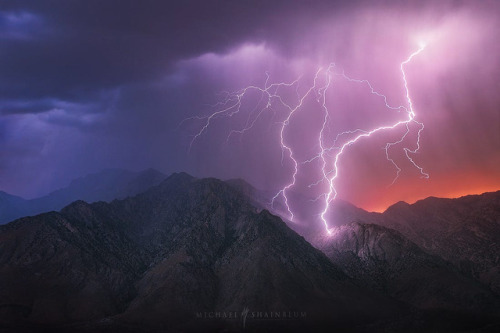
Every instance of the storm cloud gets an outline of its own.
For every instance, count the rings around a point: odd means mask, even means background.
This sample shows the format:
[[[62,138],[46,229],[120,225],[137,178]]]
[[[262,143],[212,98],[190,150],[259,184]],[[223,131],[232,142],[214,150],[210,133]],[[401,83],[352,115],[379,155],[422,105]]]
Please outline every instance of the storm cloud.
[[[138,170],[153,167],[165,172],[186,171],[198,176],[241,177],[261,188],[278,189],[289,180],[290,164],[282,160],[281,151],[275,140],[279,116],[265,115],[245,135],[227,135],[239,125],[219,118],[189,150],[190,141],[204,123],[185,119],[209,114],[224,91],[235,91],[249,85],[263,86],[268,75],[271,82],[292,81],[301,75],[307,83],[316,69],[334,62],[351,77],[368,80],[395,105],[405,104],[399,64],[425,39],[428,44],[425,52],[408,67],[408,76],[419,119],[425,126],[421,140],[422,148],[414,158],[431,174],[429,180],[423,180],[413,168],[405,168],[398,182],[388,187],[395,175],[382,152],[383,140],[363,143],[351,150],[344,160],[346,173],[338,183],[339,196],[367,209],[380,210],[399,200],[412,201],[429,195],[452,196],[500,188],[500,124],[499,113],[500,51],[497,41],[500,30],[500,7],[496,1],[412,1],[403,3],[395,1],[286,1],[56,1],[39,2],[6,1],[0,7],[0,189],[13,194],[31,197],[65,185],[73,178],[105,168],[116,167]],[[375,114],[335,112],[339,130],[375,123],[381,113],[371,97],[359,97],[346,90],[339,97],[350,98]],[[290,135],[287,140],[302,140],[302,161],[315,153],[317,146],[306,144],[308,136],[307,131],[299,136]],[[309,121],[314,128],[312,112],[296,118],[295,123]],[[336,110],[347,107],[345,102],[331,105]]]

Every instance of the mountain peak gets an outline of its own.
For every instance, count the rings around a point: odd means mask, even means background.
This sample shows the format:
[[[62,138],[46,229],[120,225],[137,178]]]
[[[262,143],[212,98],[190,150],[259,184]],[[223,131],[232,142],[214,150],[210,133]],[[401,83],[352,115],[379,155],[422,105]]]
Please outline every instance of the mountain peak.
[[[11,194],[4,191],[0,191],[0,200],[11,200],[24,201],[25,199],[21,197],[14,195]]]
[[[384,212],[384,213],[394,211],[405,210],[412,206],[408,203],[404,201],[399,201],[394,204],[388,207]]]
[[[195,177],[185,172],[174,172],[166,178],[164,182],[167,181],[171,182],[174,181],[190,181],[196,179]]]

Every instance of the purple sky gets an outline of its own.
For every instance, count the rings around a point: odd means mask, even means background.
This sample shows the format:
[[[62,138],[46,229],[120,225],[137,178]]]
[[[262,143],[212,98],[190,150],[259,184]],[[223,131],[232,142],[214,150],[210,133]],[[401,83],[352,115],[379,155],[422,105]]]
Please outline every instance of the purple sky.
[[[157,1],[73,1],[45,2],[3,1],[0,8],[0,190],[26,197],[33,197],[66,185],[73,178],[106,168],[115,167],[137,170],[153,167],[165,172],[186,171],[196,176],[240,177],[263,189],[279,189],[290,182],[292,162],[281,154],[279,131],[286,112],[278,107],[262,113],[249,132],[228,136],[232,129],[239,130],[256,115],[259,95],[249,96],[237,117],[216,118],[188,150],[191,140],[204,124],[204,120],[181,120],[215,112],[226,91],[236,91],[250,85],[264,87],[267,71],[270,83],[291,82],[301,76],[299,88],[281,92],[291,102],[307,90],[317,69],[333,62],[351,78],[369,80],[375,90],[386,95],[390,106],[406,105],[404,86],[399,65],[424,41],[427,47],[405,67],[416,119],[424,124],[419,153],[411,156],[431,177],[423,180],[417,170],[404,158],[402,146],[391,149],[391,156],[402,169],[399,179],[391,186],[396,170],[385,157],[384,144],[402,135],[400,129],[361,141],[347,149],[339,163],[339,177],[335,183],[339,197],[367,209],[380,210],[399,200],[412,201],[429,196],[454,196],[500,189],[500,45],[500,4],[496,1],[378,1],[300,1],[180,1],[176,4]],[[335,75],[327,95],[330,120],[327,141],[342,131],[358,128],[367,129],[396,121],[401,114],[385,108],[382,100],[370,94],[365,85],[349,83]],[[284,136],[285,141],[294,148],[298,161],[304,161],[318,153],[317,133],[321,125],[321,109],[312,97],[291,119]],[[316,165],[301,165],[294,192],[313,197],[323,192],[325,183],[311,190],[307,185],[321,178]],[[413,130],[404,144],[411,149],[415,138]]]

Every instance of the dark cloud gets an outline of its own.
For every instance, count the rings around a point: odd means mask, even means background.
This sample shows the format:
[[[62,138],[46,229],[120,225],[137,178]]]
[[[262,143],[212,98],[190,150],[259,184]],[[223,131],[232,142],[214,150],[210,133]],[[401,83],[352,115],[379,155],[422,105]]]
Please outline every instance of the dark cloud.
[[[91,92],[114,87],[132,82],[150,81],[160,78],[171,70],[176,61],[208,52],[222,53],[243,41],[276,43],[285,48],[295,47],[297,34],[311,28],[315,22],[332,13],[338,16],[349,8],[363,3],[358,0],[342,6],[333,1],[237,1],[93,1],[5,2],[0,11],[0,35],[2,39],[2,51],[0,55],[0,98],[41,98],[48,97],[71,101],[85,98]]]
[[[48,96],[56,98],[72,100],[89,91],[110,88],[131,82],[155,80],[168,72],[175,61],[207,52],[221,52],[239,41],[262,38],[276,14],[284,15],[280,8],[289,7],[282,2],[246,1],[178,1],[173,2],[155,1],[62,1],[58,2],[16,2],[5,5],[2,11],[2,50],[0,54],[1,88],[1,97],[37,98]]]

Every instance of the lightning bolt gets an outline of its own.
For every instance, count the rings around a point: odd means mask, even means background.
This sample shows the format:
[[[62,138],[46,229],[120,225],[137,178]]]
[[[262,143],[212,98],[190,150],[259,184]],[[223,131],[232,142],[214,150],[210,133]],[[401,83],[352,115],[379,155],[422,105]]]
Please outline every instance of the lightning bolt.
[[[415,115],[406,77],[406,73],[404,68],[413,58],[424,50],[425,45],[421,45],[419,49],[411,54],[407,59],[400,64],[400,70],[402,75],[408,108],[401,106],[397,107],[393,107],[388,104],[386,96],[377,92],[367,80],[357,80],[347,77],[343,71],[341,75],[349,81],[367,84],[374,95],[382,97],[387,108],[395,110],[405,109],[407,113],[407,119],[385,126],[380,126],[368,131],[357,129],[358,130],[344,132],[339,134],[334,142],[334,146],[327,149],[323,145],[323,134],[326,124],[326,120],[323,124],[319,137],[321,150],[319,156],[322,161],[322,171],[324,179],[326,179],[328,184],[328,191],[325,196],[324,207],[320,215],[322,221],[328,234],[332,234],[328,225],[327,216],[331,202],[336,198],[338,193],[335,187],[335,182],[339,175],[339,160],[347,148],[362,139],[373,135],[378,132],[395,129],[397,127],[404,125],[407,129],[400,139],[394,142],[386,144],[385,149],[386,157],[395,167],[397,172],[392,184],[396,181],[399,176],[401,169],[393,159],[389,155],[389,148],[404,141],[410,131],[409,123],[413,122],[420,126],[417,133],[416,148],[412,150],[406,147],[404,149],[406,157],[420,172],[423,178],[429,178],[429,174],[425,173],[422,168],[413,160],[409,153],[416,154],[420,148],[420,138],[421,132],[424,128],[424,124],[415,120]],[[327,172],[326,168],[327,162],[325,159],[325,153],[334,148],[338,148],[333,160],[333,168]],[[342,135],[355,133],[360,131],[361,133],[337,147],[336,142]],[[325,103],[322,104],[325,111],[325,120],[329,113]]]
[[[339,165],[341,158],[347,149],[364,138],[368,138],[380,132],[388,131],[404,126],[405,131],[398,140],[386,143],[384,148],[386,159],[392,164],[396,171],[395,177],[389,186],[395,183],[399,177],[402,169],[390,155],[390,150],[394,147],[403,143],[410,133],[412,124],[417,125],[415,148],[402,147],[407,160],[420,172],[422,178],[429,178],[429,174],[413,160],[412,155],[417,154],[420,149],[420,137],[424,127],[423,123],[417,121],[409,89],[405,70],[405,66],[416,56],[424,50],[425,45],[420,45],[419,49],[414,52],[400,64],[400,70],[403,82],[407,106],[391,106],[386,96],[376,91],[369,81],[356,79],[347,76],[343,70],[337,71],[337,66],[333,62],[325,69],[319,68],[314,75],[313,82],[303,94],[299,94],[299,85],[300,77],[291,82],[269,83],[270,75],[266,71],[266,79],[262,87],[252,85],[232,93],[227,93],[222,101],[213,106],[217,110],[207,116],[187,118],[204,121],[200,129],[192,138],[189,147],[190,151],[193,143],[205,133],[215,119],[222,117],[230,118],[242,112],[242,101],[252,92],[260,93],[260,99],[248,113],[245,124],[240,129],[232,129],[227,136],[226,143],[234,135],[242,135],[251,129],[266,111],[276,112],[277,109],[285,109],[285,115],[283,120],[279,122],[279,142],[281,149],[281,162],[283,166],[285,157],[289,160],[292,166],[292,172],[289,182],[275,194],[269,204],[273,208],[277,199],[282,198],[289,219],[293,221],[295,217],[288,196],[288,191],[295,186],[301,165],[319,160],[322,179],[308,186],[315,186],[323,183],[327,183],[327,190],[315,200],[323,198],[323,207],[319,215],[327,233],[331,233],[327,219],[330,205],[337,197],[338,193],[335,187],[335,183],[340,174]],[[325,143],[329,133],[328,126],[330,119],[330,111],[327,105],[327,92],[330,88],[335,77],[354,83],[366,85],[372,94],[382,99],[387,109],[399,112],[404,111],[406,118],[386,125],[370,129],[356,129],[342,132],[336,135],[332,145],[328,146]],[[295,114],[304,108],[305,100],[310,97],[314,97],[319,105],[323,113],[322,123],[319,131],[317,140],[319,151],[314,157],[302,162],[298,161],[291,145],[287,142],[286,137],[288,127]],[[280,93],[280,89],[294,87],[298,98],[295,103],[286,101]]]
[[[263,112],[268,109],[271,108],[273,100],[277,100],[277,101],[291,110],[291,108],[282,100],[281,96],[277,94],[278,88],[286,86],[292,86],[298,83],[299,78],[290,83],[278,83],[268,84],[269,74],[266,72],[266,80],[263,88],[256,86],[249,86],[234,93],[227,93],[225,100],[216,104],[215,107],[220,107],[220,109],[206,117],[193,117],[185,119],[181,124],[187,120],[196,119],[201,120],[205,120],[204,124],[198,132],[194,136],[190,143],[189,150],[191,150],[193,144],[209,127],[213,120],[219,117],[232,117],[241,112],[242,100],[250,91],[256,91],[261,93],[260,103],[265,99],[266,105],[260,111],[253,121],[250,122],[251,114],[254,112],[250,112],[246,126],[239,130],[233,130],[228,134],[227,142],[233,133],[238,133],[242,134],[252,127]]]
[[[286,129],[289,124],[291,119],[295,112],[301,108],[303,104],[305,99],[313,93],[316,89],[318,77],[321,72],[322,68],[319,68],[314,77],[313,84],[301,98],[300,97],[299,102],[293,109],[286,105],[289,110],[288,115],[282,123],[280,131],[280,143],[282,152],[287,152],[292,163],[294,168],[291,182],[286,185],[272,198],[271,203],[271,207],[273,207],[276,200],[279,196],[282,196],[284,201],[285,206],[289,215],[290,221],[294,221],[294,215],[288,201],[287,191],[296,184],[296,179],[298,172],[298,163],[294,156],[292,148],[285,142],[284,135]]]

